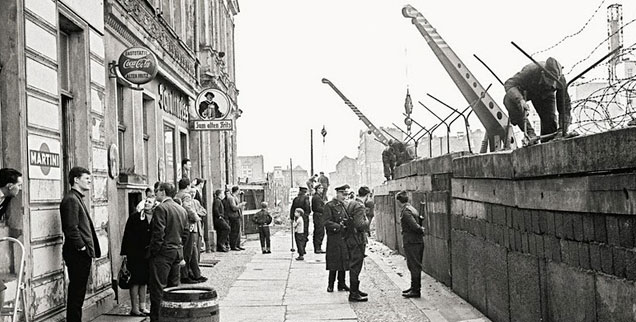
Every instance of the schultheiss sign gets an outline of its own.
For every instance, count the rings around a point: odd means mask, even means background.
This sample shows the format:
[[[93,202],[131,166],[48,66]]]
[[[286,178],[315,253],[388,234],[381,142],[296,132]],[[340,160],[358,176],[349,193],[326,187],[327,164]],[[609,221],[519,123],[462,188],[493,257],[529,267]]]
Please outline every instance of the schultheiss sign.
[[[148,48],[140,47],[130,47],[121,54],[118,61],[118,68],[120,73],[124,79],[131,83],[139,85],[148,83],[157,75],[157,60],[154,54]]]

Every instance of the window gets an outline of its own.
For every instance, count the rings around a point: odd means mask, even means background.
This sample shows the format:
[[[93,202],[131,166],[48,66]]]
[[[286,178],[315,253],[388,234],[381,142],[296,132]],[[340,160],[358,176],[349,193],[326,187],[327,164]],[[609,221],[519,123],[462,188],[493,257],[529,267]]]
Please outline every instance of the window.
[[[59,74],[60,88],[66,92],[70,92],[69,75],[69,58],[70,54],[69,49],[69,36],[66,32],[60,31],[59,34],[59,68],[58,70]]]
[[[118,140],[119,166],[121,171],[125,168],[124,164],[125,160],[125,138],[126,126],[124,122],[124,118],[125,100],[124,96],[125,94],[125,87],[117,82],[116,92],[117,94],[116,101],[117,113],[118,135]]]
[[[250,166],[243,166],[242,168],[241,177],[246,178],[251,178],[252,176],[252,170]]]
[[[164,150],[165,168],[166,182],[174,183],[176,176],[176,170],[174,158],[175,153],[174,152],[175,147],[174,144],[174,129],[171,125],[164,124]]]
[[[151,119],[151,114],[154,108],[154,100],[148,98],[144,95],[143,102],[143,142],[144,172],[145,176],[150,174],[149,166],[150,154],[150,148],[149,144],[150,138],[150,133],[149,131],[152,126]]]

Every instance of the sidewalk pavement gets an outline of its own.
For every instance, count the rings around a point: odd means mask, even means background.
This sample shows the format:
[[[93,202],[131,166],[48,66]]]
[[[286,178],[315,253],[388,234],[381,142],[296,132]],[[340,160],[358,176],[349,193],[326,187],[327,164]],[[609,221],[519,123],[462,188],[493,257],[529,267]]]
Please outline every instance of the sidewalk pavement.
[[[426,274],[422,278],[422,297],[418,299],[403,299],[400,291],[409,287],[410,277],[404,258],[382,244],[370,239],[363,270],[360,277],[362,290],[369,293],[369,302],[348,303],[348,293],[335,290],[331,293],[326,292],[328,274],[325,268],[325,254],[313,254],[313,246],[309,241],[304,261],[296,261],[297,253],[291,253],[291,233],[282,229],[271,236],[272,254],[261,254],[258,236],[250,235],[244,246],[246,251],[223,253],[202,253],[202,262],[218,262],[212,267],[202,267],[202,274],[210,279],[206,283],[197,284],[215,288],[219,296],[220,322],[241,322],[254,321],[277,322],[310,321],[354,321],[373,322],[396,321],[467,322],[485,322],[490,321],[449,289]],[[112,321],[139,322],[142,318],[103,315],[92,322],[108,322]]]

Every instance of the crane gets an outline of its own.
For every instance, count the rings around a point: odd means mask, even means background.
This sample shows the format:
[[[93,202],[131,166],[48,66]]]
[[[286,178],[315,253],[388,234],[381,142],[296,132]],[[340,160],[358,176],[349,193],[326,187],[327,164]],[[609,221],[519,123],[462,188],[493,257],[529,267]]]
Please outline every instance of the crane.
[[[358,118],[368,127],[369,131],[375,135],[377,141],[388,147],[389,141],[379,129],[373,125],[369,119],[339,90],[331,81],[325,78],[322,78],[322,83],[328,84],[341,98],[347,106],[351,108]]]
[[[484,125],[491,151],[498,150],[503,146],[506,150],[516,147],[516,143],[507,114],[501,109],[484,88],[455,53],[434,28],[420,12],[410,5],[405,5],[402,10],[403,17],[411,18],[411,21],[422,35],[436,56],[464,97],[472,107],[480,121]],[[486,152],[484,148],[481,152]]]

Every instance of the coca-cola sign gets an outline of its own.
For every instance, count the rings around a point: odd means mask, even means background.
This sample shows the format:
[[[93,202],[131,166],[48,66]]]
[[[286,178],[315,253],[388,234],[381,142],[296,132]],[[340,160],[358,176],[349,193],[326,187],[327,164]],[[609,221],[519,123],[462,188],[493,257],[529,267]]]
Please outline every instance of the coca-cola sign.
[[[132,47],[125,50],[120,56],[118,62],[118,68],[122,77],[131,83],[141,85],[150,82],[155,76],[157,72],[157,61],[155,56],[149,49],[141,47]]]

